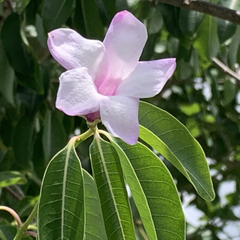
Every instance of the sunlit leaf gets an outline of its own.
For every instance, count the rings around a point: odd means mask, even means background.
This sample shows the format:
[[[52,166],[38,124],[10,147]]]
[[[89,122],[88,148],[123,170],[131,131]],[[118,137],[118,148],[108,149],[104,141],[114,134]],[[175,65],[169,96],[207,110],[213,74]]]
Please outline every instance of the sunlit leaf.
[[[126,181],[130,188],[133,198],[138,210],[149,240],[162,239],[174,240],[175,239],[185,239],[185,223],[184,216],[176,187],[172,178],[169,172],[165,166],[156,155],[151,152],[147,147],[140,143],[133,146],[128,145],[118,139],[119,147],[115,142],[111,142],[118,152]]]
[[[85,194],[85,203],[86,217],[85,238],[87,240],[107,240],[107,238],[103,219],[99,197],[96,184],[92,176],[91,176],[83,169],[84,186]]]
[[[38,214],[38,240],[54,240],[59,239],[66,240],[83,239],[84,237],[85,218],[84,207],[84,193],[82,169],[80,161],[75,152],[75,142],[76,136],[69,141],[67,146],[56,155],[54,157],[50,162],[47,168],[44,176],[40,194],[40,200]]]
[[[107,236],[109,240],[124,239],[126,240],[131,239],[135,239],[132,218],[126,190],[121,166],[119,158],[117,153],[113,146],[109,143],[103,140],[96,134],[93,142],[90,148],[90,154],[94,178],[96,182],[101,204],[103,215]]]
[[[139,117],[139,121],[141,125],[139,137],[151,146],[161,154],[175,166],[193,185],[200,196],[206,200],[210,201],[214,199],[215,196],[210,176],[209,169],[204,152],[199,144],[191,135],[184,125],[171,115],[165,111],[147,103],[141,102],[140,104]]]
[[[207,66],[211,63],[208,61],[214,57],[215,57],[218,51],[219,47],[219,41],[217,33],[217,25],[216,21],[213,16],[205,15],[204,19],[199,27],[198,31],[197,32],[197,36],[194,43],[194,47],[197,51],[202,61],[203,66]]]
[[[20,172],[12,171],[3,171],[5,172],[0,172],[0,188],[16,184],[26,184],[27,182],[27,180],[24,175],[23,176]]]
[[[192,136],[196,138],[197,137],[201,135],[201,129],[200,131],[198,120],[197,122],[195,118],[189,118],[186,123],[186,126],[187,128],[190,132]]]
[[[199,104],[197,103],[192,103],[190,104],[181,104],[180,106],[180,110],[184,113],[189,116],[199,113],[201,109],[200,108]]]

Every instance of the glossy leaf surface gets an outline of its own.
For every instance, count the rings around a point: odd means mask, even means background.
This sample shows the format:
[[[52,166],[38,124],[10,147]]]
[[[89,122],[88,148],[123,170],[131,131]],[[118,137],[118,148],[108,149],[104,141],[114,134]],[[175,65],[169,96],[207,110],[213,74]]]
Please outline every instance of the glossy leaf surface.
[[[54,157],[50,162],[47,168],[44,176],[40,194],[40,200],[38,214],[38,231],[39,235],[37,239],[42,240],[48,239],[53,240],[59,239],[66,240],[83,239],[85,223],[84,202],[84,195],[83,178],[81,165],[75,151],[75,137],[69,141],[67,146],[56,155]]]
[[[96,184],[92,176],[83,169],[84,186],[85,192],[85,204],[86,218],[85,239],[88,240],[107,240],[107,238],[104,223],[102,214],[100,201],[98,193]]]
[[[209,201],[213,200],[215,196],[209,172],[209,168],[203,151],[201,147],[195,139],[191,135],[184,125],[171,115],[165,111],[147,103],[141,102],[140,104],[139,121],[141,125],[139,137],[146,142],[161,154],[175,166],[193,185],[201,197]]]
[[[140,143],[133,146],[128,145],[118,139],[119,147],[116,143],[112,142],[113,146],[115,147],[119,154],[124,175],[129,186],[135,203],[137,207],[145,229],[150,240],[161,239],[177,240],[178,239],[185,239],[185,222],[180,200],[173,180],[169,172],[165,166],[156,155],[151,152],[147,147]]]
[[[135,234],[134,234],[132,218],[126,190],[121,166],[119,158],[117,153],[113,146],[109,143],[103,140],[97,135],[95,135],[95,138],[90,148],[92,168],[93,170],[93,175],[96,182],[101,204],[106,231],[108,239],[111,240],[135,239]]]

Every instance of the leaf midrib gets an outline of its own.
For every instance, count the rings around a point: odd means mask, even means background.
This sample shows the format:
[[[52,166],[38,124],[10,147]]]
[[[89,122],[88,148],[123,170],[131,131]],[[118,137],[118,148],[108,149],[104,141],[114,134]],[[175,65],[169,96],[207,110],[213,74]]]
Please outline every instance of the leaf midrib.
[[[103,152],[102,151],[100,140],[100,136],[98,135],[94,135],[96,136],[95,138],[100,155],[102,161],[105,174],[109,188],[111,196],[112,196],[112,199],[114,203],[115,209],[117,209],[117,205],[115,199],[113,191],[111,184],[111,182],[109,178],[108,171],[106,165],[106,163]],[[124,238],[125,240],[125,235],[122,227],[121,220],[120,215],[119,217],[119,213],[120,212],[116,211],[117,216],[121,231],[122,235]],[[110,234],[109,239],[111,236]]]
[[[61,216],[62,214],[61,223],[61,239],[64,239],[64,219],[65,213],[64,215],[65,206],[65,202],[66,186],[67,172],[69,160],[70,153],[71,151],[72,145],[70,145],[67,150],[66,156],[65,159],[64,171],[63,180],[63,184],[62,199]]]

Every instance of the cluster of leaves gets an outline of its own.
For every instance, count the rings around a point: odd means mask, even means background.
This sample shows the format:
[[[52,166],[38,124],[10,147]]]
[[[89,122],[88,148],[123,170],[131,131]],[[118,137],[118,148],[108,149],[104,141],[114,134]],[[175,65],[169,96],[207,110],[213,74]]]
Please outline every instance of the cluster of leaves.
[[[239,37],[239,27],[228,22],[198,13],[151,1],[101,0],[23,0],[9,1],[0,2],[0,26],[1,30],[0,49],[0,150],[0,182],[1,192],[0,205],[5,205],[13,207],[23,219],[27,217],[38,198],[41,180],[49,160],[61,149],[66,145],[70,136],[83,132],[87,129],[84,119],[69,117],[54,108],[59,76],[63,70],[50,56],[46,45],[47,33],[51,30],[59,27],[66,26],[76,30],[86,37],[102,40],[106,29],[115,13],[124,9],[132,11],[134,15],[146,24],[149,34],[149,38],[142,56],[142,60],[157,59],[167,57],[177,57],[177,69],[174,77],[166,87],[162,94],[148,101],[165,109],[183,122],[202,145],[210,162],[216,191],[222,182],[232,180],[236,183],[236,193],[230,194],[227,199],[227,205],[221,206],[218,193],[215,201],[211,203],[205,201],[198,196],[192,186],[181,173],[175,170],[172,165],[166,163],[177,182],[177,186],[182,196],[186,193],[193,194],[194,198],[191,203],[203,212],[203,226],[192,229],[188,239],[220,239],[227,221],[236,221],[240,219],[232,209],[239,204],[239,197],[237,193],[239,189],[238,169],[240,156],[239,137],[239,112],[238,85],[236,81],[214,65],[212,60],[218,58],[227,66],[237,72],[240,58]],[[82,162],[82,166],[91,174],[89,155],[89,140],[80,144],[76,151]],[[0,224],[3,232],[8,231],[8,239],[13,239],[16,230],[5,223],[13,221],[10,216],[1,212]],[[237,1],[219,1],[219,3],[240,10]],[[89,191],[96,191],[90,189],[93,185],[88,175],[85,171],[83,176],[89,183]],[[101,142],[107,152],[113,149],[105,141]],[[95,142],[92,146],[91,152],[93,156],[98,150]],[[135,164],[151,164],[146,159]],[[141,233],[143,229],[140,223],[137,228]],[[140,131],[144,136],[144,127]],[[157,150],[157,146],[152,147]]]
[[[136,145],[130,146],[118,139],[114,140],[107,132],[96,129],[93,142],[90,146],[90,157],[93,175],[92,177],[83,169],[75,151],[75,146],[85,138],[93,130],[91,129],[79,137],[74,137],[70,140],[68,145],[51,160],[46,170],[41,189],[38,218],[39,239],[54,239],[58,238],[73,239],[83,239],[83,235],[87,239],[137,239],[146,239],[145,235],[150,239],[185,239],[185,222],[181,205],[174,181],[166,167],[152,151],[139,141]],[[139,137],[167,158],[191,183],[201,197],[208,201],[213,200],[214,194],[205,156],[200,146],[183,125],[168,113],[149,104],[141,102],[139,115],[141,127]],[[135,232],[126,187],[126,183],[131,191],[131,198],[134,202],[140,216],[133,216],[139,222]],[[103,134],[109,141],[104,140],[98,135]]]
[[[149,38],[149,43],[145,49],[146,53],[143,57],[161,58],[166,56],[166,51],[172,56],[177,57],[178,66],[175,76],[175,81],[170,82],[162,95],[150,101],[163,108],[174,115],[187,126],[191,133],[196,137],[203,147],[209,161],[217,196],[214,202],[206,203],[194,194],[190,204],[202,212],[201,227],[193,226],[189,230],[189,239],[238,239],[240,234],[239,230],[239,210],[236,211],[239,201],[239,178],[237,173],[239,166],[239,81],[239,75],[234,78],[229,72],[229,68],[238,74],[240,58],[239,37],[239,27],[235,24],[200,13],[174,7],[169,5],[159,4],[153,9],[144,1],[137,8],[137,14],[147,20],[149,28],[149,32],[153,31]],[[183,197],[185,192],[194,193],[191,186],[170,165],[170,169],[177,180],[177,185],[182,191]],[[235,186],[223,202],[220,196],[221,186],[230,181]],[[239,1],[218,1],[220,5],[237,10],[240,9]],[[231,230],[226,231],[228,225],[232,226]],[[144,10],[148,7],[148,15]]]

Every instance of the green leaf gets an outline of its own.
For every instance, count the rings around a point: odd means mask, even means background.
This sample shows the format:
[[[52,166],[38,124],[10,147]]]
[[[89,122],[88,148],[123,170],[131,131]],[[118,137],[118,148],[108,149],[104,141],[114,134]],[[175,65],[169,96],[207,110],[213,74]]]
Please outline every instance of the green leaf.
[[[199,144],[191,135],[187,128],[171,115],[165,111],[145,102],[140,102],[139,119],[140,125],[141,123],[139,137],[142,139],[161,154],[169,161],[192,183],[199,195],[207,201],[211,201],[214,199],[215,195],[213,188],[208,166],[204,152]]]
[[[31,213],[36,204],[38,204],[39,198],[39,196],[35,197],[29,196],[25,196],[24,198],[15,205],[15,210],[18,214],[20,218],[27,218]]]
[[[0,163],[0,167],[1,171],[7,171],[15,166],[13,165],[16,165],[16,161],[14,157],[13,149],[11,148],[10,147],[4,155]]]
[[[231,78],[227,78],[229,79],[225,79],[224,84],[223,95],[224,101],[224,105],[227,105],[231,103],[236,97],[237,88],[235,79]]]
[[[38,212],[38,240],[55,240],[57,239],[66,240],[84,239],[85,214],[84,209],[84,191],[82,170],[80,161],[75,150],[75,144],[76,136],[69,141],[68,145],[57,154],[50,162],[45,172],[40,194],[40,200]]]
[[[0,239],[3,240],[10,240],[14,239],[15,236],[17,231],[16,227],[15,227],[8,225],[0,225]]]
[[[85,194],[85,202],[86,218],[85,239],[86,240],[107,240],[107,238],[104,223],[102,214],[100,201],[98,193],[96,184],[92,176],[91,176],[83,169],[84,186]]]
[[[34,171],[39,178],[40,179],[42,179],[47,165],[48,163],[51,159],[47,159],[47,161],[45,160],[43,148],[43,143],[42,139],[43,131],[41,130],[37,135],[34,144],[33,149],[32,162],[33,160]]]
[[[180,80],[184,80],[188,79],[192,76],[193,72],[192,68],[189,62],[190,61],[184,61],[184,59],[182,59],[178,61],[178,68],[176,74],[177,72],[178,77]]]
[[[148,26],[148,31],[149,35],[154,34],[159,32],[162,27],[163,23],[163,21],[161,13],[159,9],[159,5],[157,5],[156,9],[153,10],[153,12],[152,16],[149,21]]]
[[[96,134],[93,142],[90,148],[90,155],[93,173],[94,178],[96,183],[100,199],[107,236],[109,240],[126,239],[135,239],[132,218],[127,194],[121,166],[117,152],[111,144],[103,140]]]
[[[101,40],[103,39],[104,31],[103,26],[101,21],[96,3],[94,0],[90,0],[86,1],[87,0],[81,0],[82,9],[83,13],[84,25],[85,25],[86,33],[87,37],[93,39],[97,39]]]
[[[81,0],[76,0],[74,13],[72,15],[72,17],[71,17],[74,29],[79,32],[82,36],[87,37],[87,35],[85,27],[83,12],[82,8],[82,4]]]
[[[29,3],[31,1],[29,0],[16,0],[16,6],[18,14],[21,14]]]
[[[193,37],[198,27],[203,19],[203,14],[196,11],[190,11],[187,9],[181,8],[180,10],[179,21],[180,29],[184,36],[189,37]]]
[[[44,0],[43,3],[41,15],[43,19],[44,26],[46,30],[46,32],[48,32],[54,29],[61,27],[66,21],[70,16],[72,12],[74,9],[75,1],[73,0],[59,0],[57,1],[53,0]]]
[[[16,14],[12,14],[8,16],[8,17],[4,22],[1,33],[1,38],[4,49],[7,56],[11,65],[12,65],[15,71],[23,74],[26,75],[33,71],[33,67],[29,61],[28,57],[25,51],[20,33],[20,19],[18,15]]]
[[[0,74],[1,78],[0,83],[0,91],[6,100],[12,105],[14,105],[13,87],[14,79],[14,71],[12,67],[10,65],[7,58],[2,45],[0,41]]]
[[[228,21],[226,21],[222,19],[217,19],[217,23],[218,25],[217,29],[218,31],[218,35],[220,43],[224,43],[224,42],[232,37],[236,31],[237,27],[237,25]]]
[[[43,25],[43,21],[40,15],[38,14],[36,14],[36,18],[35,23],[36,30],[38,34],[37,37],[37,39],[41,45],[42,46],[45,48],[47,48],[47,37],[45,33],[45,30]]]
[[[198,121],[194,118],[189,118],[186,122],[186,126],[187,128],[190,132],[192,136],[196,138],[197,137],[201,135],[201,132]]]
[[[26,180],[25,176],[18,172],[14,171],[3,171],[5,172],[0,172],[0,188],[16,184],[22,184],[22,185],[27,183],[27,178]]]
[[[197,36],[193,45],[195,49],[196,49],[202,60],[202,65],[207,66],[212,58],[216,56],[219,48],[219,41],[217,33],[217,24],[215,18],[211,16],[207,15],[206,15],[199,28],[197,32]]]
[[[180,38],[182,35],[181,30],[179,26],[179,13],[180,9],[176,7],[166,4],[161,4],[159,8],[162,14],[164,21],[166,29],[168,30],[171,35],[177,38]]]
[[[27,87],[36,90],[39,94],[43,94],[43,87],[38,64],[35,56],[29,44],[28,43],[23,31],[21,29],[21,24],[20,17],[17,13],[12,13],[4,22],[1,33],[1,38],[3,47],[10,64],[13,68],[18,78],[19,83],[25,87]]]
[[[200,112],[201,108],[200,110],[200,107],[198,103],[193,103],[189,104],[180,104],[180,110],[188,116],[191,116]]]
[[[14,155],[18,163],[22,165],[24,168],[29,167],[29,164],[31,159],[33,148],[32,150],[33,144],[34,123],[34,118],[27,116],[23,116],[19,121],[16,126],[14,130],[13,143],[13,147]]]
[[[148,61],[153,55],[155,51],[155,47],[157,43],[159,40],[159,34],[157,33],[155,34],[153,34],[149,35],[141,56],[141,61]]]
[[[46,160],[48,161],[50,159],[63,147],[65,142],[66,142],[66,135],[63,126],[57,117],[55,113],[48,110],[46,113],[44,125],[43,137],[42,142],[43,140],[43,147],[45,159]]]
[[[116,12],[123,11],[124,10],[128,10],[129,12],[129,1],[127,0],[116,0],[116,5],[115,3],[116,8]]]
[[[185,220],[177,190],[173,180],[169,172],[165,166],[154,153],[151,152],[147,147],[140,143],[133,146],[128,145],[118,139],[119,147],[115,142],[111,142],[118,152],[126,181],[130,188],[133,198],[138,210],[149,240],[162,239],[166,239],[170,240],[177,239],[185,239]]]
[[[219,5],[221,5],[227,8],[233,9],[239,11],[240,9],[240,2],[236,0],[220,0],[219,3]]]
[[[239,50],[240,38],[239,39],[240,31],[240,26],[237,26],[236,32],[235,33],[229,46],[228,59],[229,57],[230,65],[233,67],[237,61],[237,55]]]
[[[102,4],[103,2],[105,12],[109,21],[111,21],[113,17],[116,13],[117,9],[116,11],[116,1],[118,0],[102,0]]]

